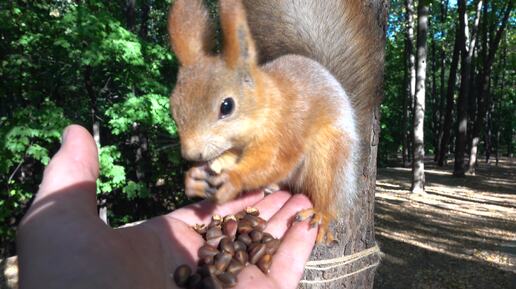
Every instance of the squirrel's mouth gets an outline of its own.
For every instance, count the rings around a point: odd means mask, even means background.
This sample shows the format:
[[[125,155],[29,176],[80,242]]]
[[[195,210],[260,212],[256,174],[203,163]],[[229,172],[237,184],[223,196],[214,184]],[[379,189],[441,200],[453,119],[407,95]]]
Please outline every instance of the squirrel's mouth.
[[[218,149],[220,150],[206,151],[204,152],[203,157],[201,161],[210,164],[219,158],[231,149]]]
[[[227,151],[223,151],[223,152],[215,156],[205,160],[204,162],[210,166],[219,158]]]
[[[228,169],[235,165],[238,161],[239,157],[240,154],[235,150],[231,149],[224,151],[216,157],[208,161],[207,162],[208,165],[210,169],[216,173],[220,173],[223,170]]]

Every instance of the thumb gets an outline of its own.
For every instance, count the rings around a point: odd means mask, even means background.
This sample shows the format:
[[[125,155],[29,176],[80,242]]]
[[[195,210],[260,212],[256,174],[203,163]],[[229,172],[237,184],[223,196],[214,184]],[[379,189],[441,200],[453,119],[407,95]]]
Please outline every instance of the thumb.
[[[42,182],[33,204],[34,206],[46,199],[59,200],[59,202],[67,202],[67,205],[74,207],[78,204],[82,207],[86,206],[91,211],[96,212],[96,182],[99,172],[98,153],[96,144],[89,132],[83,127],[76,125],[71,125],[64,130],[61,147],[52,159],[45,170]]]

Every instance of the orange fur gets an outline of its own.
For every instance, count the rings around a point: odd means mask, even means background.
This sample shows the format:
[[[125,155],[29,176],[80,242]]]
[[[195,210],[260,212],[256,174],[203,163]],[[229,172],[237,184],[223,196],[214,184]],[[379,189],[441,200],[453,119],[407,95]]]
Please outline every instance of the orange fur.
[[[214,177],[203,174],[198,167],[192,169],[187,176],[186,191],[189,196],[210,195],[208,190],[215,188],[214,199],[221,203],[234,199],[241,191],[261,188],[277,183],[289,186],[292,191],[308,195],[315,206],[311,218],[321,226],[318,241],[327,234],[327,241],[333,238],[327,230],[330,222],[335,217],[342,198],[352,199],[355,193],[350,192],[343,196],[341,185],[347,185],[354,189],[354,184],[341,184],[345,173],[354,176],[352,155],[357,153],[358,142],[355,132],[353,111],[339,82],[322,66],[316,62],[302,56],[285,56],[258,67],[255,44],[246,20],[246,13],[240,0],[221,0],[221,24],[224,35],[224,48],[221,56],[210,55],[200,48],[209,46],[201,36],[207,28],[206,17],[201,17],[195,25],[192,21],[181,22],[187,17],[184,13],[198,16],[207,14],[196,0],[194,4],[187,4],[190,0],[176,0],[169,23],[173,46],[183,65],[179,71],[178,82],[171,98],[171,108],[179,130],[183,156],[194,161],[207,162],[222,156],[228,149],[239,153],[238,162]],[[234,111],[228,117],[220,118],[220,105],[227,97],[235,101]],[[183,33],[190,28],[193,32]]]
[[[256,53],[254,41],[251,37],[244,10],[241,1],[237,0],[220,1],[220,10],[221,26],[225,36],[224,41],[224,57],[228,67],[233,69],[238,68],[252,67],[256,66]]]
[[[356,112],[357,122],[361,124],[369,122],[369,109],[381,100],[380,93],[381,89],[380,85],[383,81],[383,60],[384,56],[383,41],[378,41],[385,37],[382,30],[377,28],[376,14],[371,12],[373,3],[369,1],[355,0],[243,0],[248,16],[247,20],[259,52],[260,63],[265,63],[287,54],[303,55],[319,62],[331,72],[339,81],[349,94]],[[369,129],[368,125],[358,125],[358,129]],[[360,133],[364,135],[370,135],[368,131]]]
[[[188,1],[177,1],[170,9],[168,21],[168,29],[173,50],[179,58],[183,65],[190,65],[212,49],[213,46],[214,32],[209,20],[208,12],[202,6],[202,0],[190,0]]]

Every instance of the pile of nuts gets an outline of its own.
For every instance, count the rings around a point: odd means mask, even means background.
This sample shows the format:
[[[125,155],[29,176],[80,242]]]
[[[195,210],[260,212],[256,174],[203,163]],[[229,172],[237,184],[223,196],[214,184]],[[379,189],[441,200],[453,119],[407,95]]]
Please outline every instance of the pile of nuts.
[[[259,211],[255,208],[249,208],[234,215],[229,215],[225,217],[214,215],[209,225],[197,225],[193,228],[207,241],[198,251],[199,260],[197,272],[194,273],[188,265],[182,265],[177,268],[174,274],[174,280],[180,288],[196,289],[229,288],[236,286],[238,273],[247,265],[255,265],[265,274],[269,273],[273,256],[279,247],[281,241],[264,231],[268,222],[259,217]]]

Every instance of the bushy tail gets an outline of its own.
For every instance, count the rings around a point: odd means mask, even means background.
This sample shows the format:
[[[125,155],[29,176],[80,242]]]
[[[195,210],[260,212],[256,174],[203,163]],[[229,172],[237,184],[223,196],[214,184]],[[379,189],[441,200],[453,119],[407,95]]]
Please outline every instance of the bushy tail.
[[[379,29],[373,26],[378,22],[369,15],[374,15],[368,8],[369,1],[360,0],[243,0],[247,10],[248,21],[257,46],[260,59],[262,63],[286,54],[298,54],[314,59],[326,67],[340,82],[350,97],[358,119],[358,128],[363,127],[361,117],[368,117],[368,113],[363,113],[380,100],[378,96],[379,86],[382,82],[383,72],[382,66],[384,54],[381,48],[383,35],[377,35]]]

